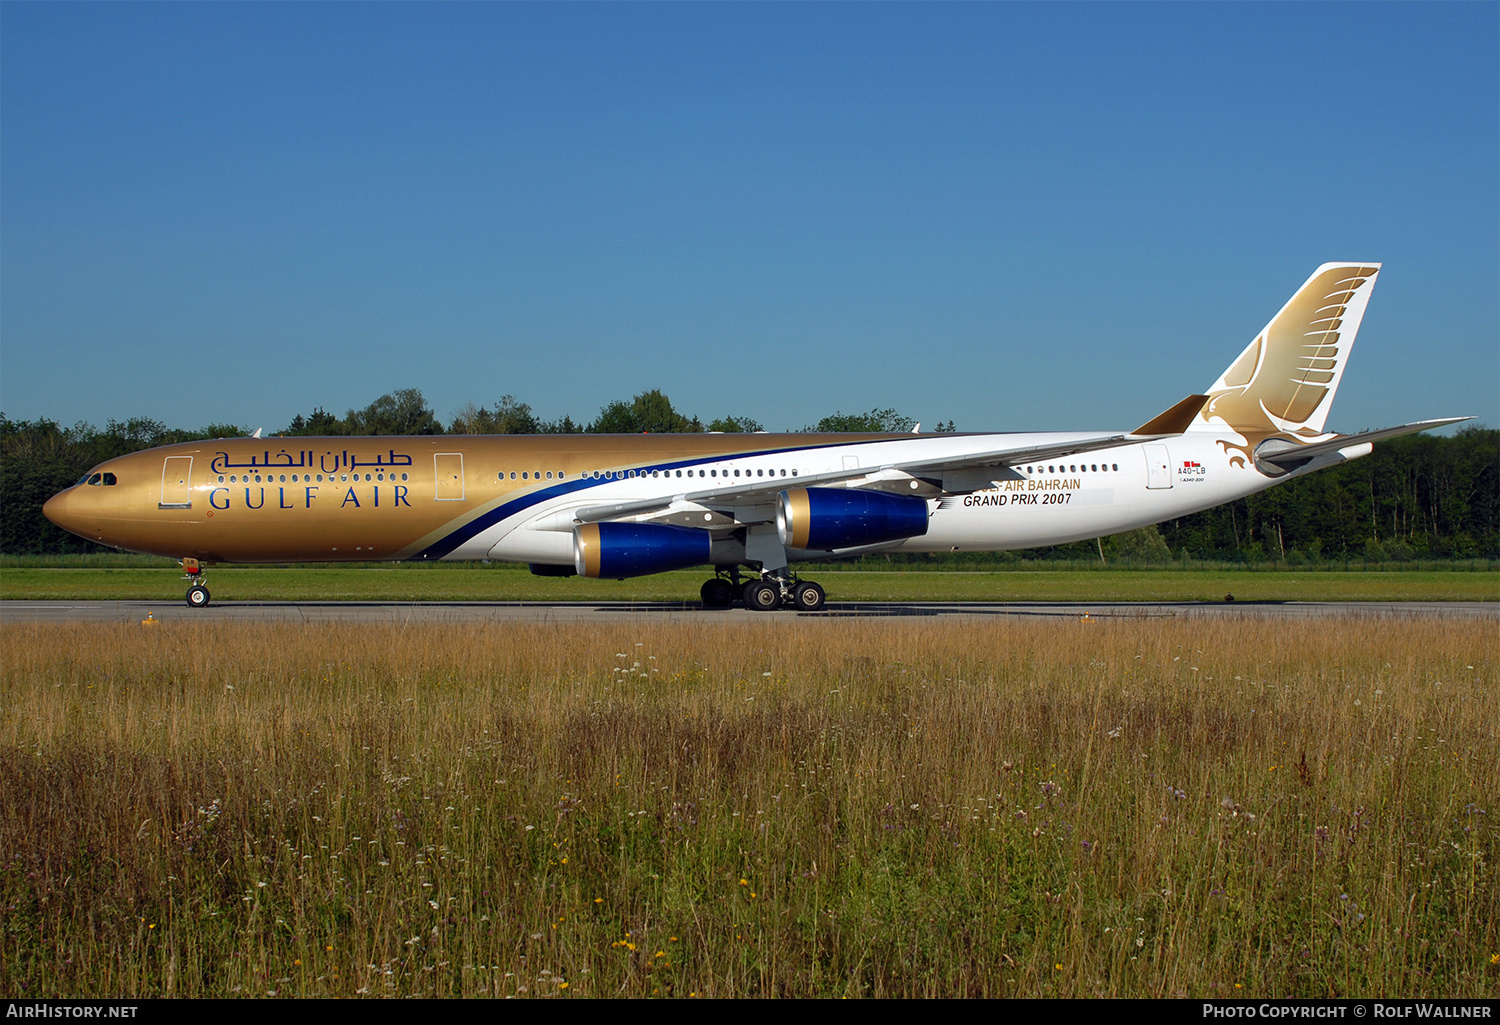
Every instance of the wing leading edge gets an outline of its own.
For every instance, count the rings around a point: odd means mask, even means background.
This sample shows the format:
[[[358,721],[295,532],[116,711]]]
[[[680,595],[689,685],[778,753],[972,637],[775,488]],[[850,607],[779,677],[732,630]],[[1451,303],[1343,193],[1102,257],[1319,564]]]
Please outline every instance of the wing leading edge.
[[[1009,475],[1010,467],[1180,435],[1206,402],[1206,396],[1196,395],[1183,400],[1133,432],[1069,435],[1054,440],[1030,441],[1039,435],[1002,436],[1028,439],[1028,443],[1010,443],[946,458],[894,459],[867,466],[799,476],[791,485],[786,479],[686,491],[643,500],[582,506],[550,517],[544,529],[568,530],[576,524],[637,517],[675,508],[766,507],[778,493],[790,486],[803,487],[815,486],[878,487],[890,481],[915,480],[943,494],[960,494],[988,488]],[[898,443],[914,440],[909,437],[890,439]],[[925,435],[922,440],[932,440],[935,435]]]

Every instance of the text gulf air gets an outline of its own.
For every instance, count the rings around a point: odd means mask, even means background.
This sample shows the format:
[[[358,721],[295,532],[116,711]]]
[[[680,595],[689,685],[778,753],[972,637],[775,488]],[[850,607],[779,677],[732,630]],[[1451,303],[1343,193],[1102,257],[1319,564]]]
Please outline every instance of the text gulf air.
[[[313,485],[294,487],[253,487],[235,488],[223,486],[214,487],[207,498],[212,509],[222,511],[238,506],[250,509],[276,508],[283,509],[311,509],[316,503],[322,508],[332,504],[339,508],[382,508],[410,507],[407,485],[376,485],[362,491],[351,486],[342,488]],[[333,493],[320,495],[320,490]]]

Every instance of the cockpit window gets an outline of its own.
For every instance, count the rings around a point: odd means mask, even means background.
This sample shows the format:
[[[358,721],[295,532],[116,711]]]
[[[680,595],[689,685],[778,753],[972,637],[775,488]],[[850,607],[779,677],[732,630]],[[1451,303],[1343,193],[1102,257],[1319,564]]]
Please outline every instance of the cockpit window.
[[[116,474],[109,472],[95,471],[91,470],[80,477],[74,486],[112,486],[118,483]]]

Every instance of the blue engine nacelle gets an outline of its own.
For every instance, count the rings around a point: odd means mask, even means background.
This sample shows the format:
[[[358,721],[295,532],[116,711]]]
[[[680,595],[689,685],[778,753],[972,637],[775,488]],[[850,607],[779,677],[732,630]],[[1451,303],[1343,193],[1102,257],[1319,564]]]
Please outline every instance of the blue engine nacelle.
[[[780,492],[777,500],[776,521],[780,540],[787,548],[827,550],[864,546],[924,535],[928,528],[927,500],[875,491],[828,488],[799,488]]]
[[[579,575],[592,578],[624,578],[679,569],[710,562],[711,538],[707,530],[655,524],[605,522],[586,524],[574,530],[575,569]]]

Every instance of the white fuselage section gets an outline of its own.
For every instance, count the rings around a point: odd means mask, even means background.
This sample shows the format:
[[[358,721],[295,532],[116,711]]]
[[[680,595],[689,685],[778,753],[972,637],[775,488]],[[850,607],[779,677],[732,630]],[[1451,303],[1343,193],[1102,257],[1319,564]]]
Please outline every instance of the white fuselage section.
[[[928,492],[929,524],[925,535],[879,546],[882,551],[987,551],[1041,547],[1116,533],[1167,520],[1244,497],[1286,479],[1364,452],[1327,457],[1279,478],[1267,477],[1245,457],[1242,437],[1231,431],[1193,431],[1165,440],[1120,445],[1077,455],[994,468],[989,486],[963,493],[937,493],[925,482],[939,476],[899,469],[920,462],[961,461],[966,455],[994,447],[995,435],[924,435],[852,445],[795,447],[700,461],[687,468],[646,469],[639,476],[595,481],[595,486],[535,506],[494,525],[443,557],[560,563],[571,561],[572,509],[672,499],[677,518],[667,521],[658,510],[638,519],[706,526],[729,520],[756,530],[773,530],[774,490],[757,497],[715,498],[712,491],[753,482],[766,488],[812,486],[821,478],[858,469],[862,475],[839,484],[864,488],[877,481],[896,494]],[[1056,446],[1097,434],[1004,435],[1007,444],[1036,447]],[[827,558],[827,552],[789,553],[788,558]]]

